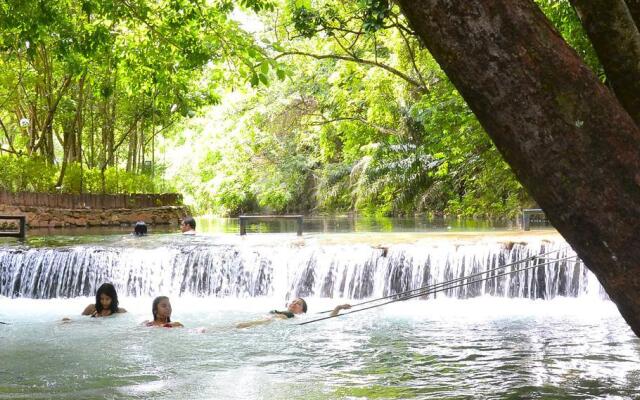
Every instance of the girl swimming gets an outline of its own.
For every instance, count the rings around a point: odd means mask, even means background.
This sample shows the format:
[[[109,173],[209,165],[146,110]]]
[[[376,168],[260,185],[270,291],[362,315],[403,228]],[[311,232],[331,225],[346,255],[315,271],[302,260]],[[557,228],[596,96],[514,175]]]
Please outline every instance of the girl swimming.
[[[175,327],[184,327],[180,322],[171,322],[170,318],[172,310],[170,302],[168,297],[164,296],[159,296],[154,299],[152,306],[153,321],[145,321],[144,324],[145,326],[154,327],[164,327],[168,328]]]
[[[93,317],[102,317],[111,315],[117,313],[124,313],[127,311],[123,308],[119,308],[119,303],[117,293],[115,287],[110,283],[104,283],[97,289],[95,304],[89,304],[82,313],[82,315],[89,315]]]

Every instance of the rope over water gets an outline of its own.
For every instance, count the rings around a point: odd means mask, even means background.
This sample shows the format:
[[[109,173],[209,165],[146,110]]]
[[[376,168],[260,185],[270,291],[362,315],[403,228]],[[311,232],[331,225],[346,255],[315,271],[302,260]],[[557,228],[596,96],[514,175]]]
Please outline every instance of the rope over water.
[[[429,285],[403,292],[366,301],[352,305],[352,307],[359,307],[365,304],[377,302],[391,298],[395,298],[389,301],[331,316],[322,317],[308,321],[302,322],[296,325],[304,325],[324,320],[354,313],[374,308],[393,303],[427,295],[451,289],[457,288],[516,273],[555,263],[572,259],[578,260],[577,255],[569,256],[542,263],[505,272],[483,278],[470,281],[471,278],[481,276],[507,267],[516,265],[535,260],[547,255],[565,250],[567,248],[563,248],[545,253],[528,257],[518,261],[478,273],[431,285]],[[318,314],[330,312],[333,310],[319,312]],[[459,282],[463,282],[456,285],[451,285]],[[466,283],[461,281],[467,280]]]
[[[369,300],[352,305],[352,307],[357,307],[366,304],[383,300],[388,298],[392,298],[418,291],[424,291],[426,288],[435,289],[440,286],[462,281],[466,279],[483,275],[504,268],[529,261],[560,251],[566,250],[568,248],[563,248],[532,256],[488,270],[478,273],[451,280],[406,291],[374,299]],[[316,313],[319,314],[329,313],[334,310],[327,310]]]

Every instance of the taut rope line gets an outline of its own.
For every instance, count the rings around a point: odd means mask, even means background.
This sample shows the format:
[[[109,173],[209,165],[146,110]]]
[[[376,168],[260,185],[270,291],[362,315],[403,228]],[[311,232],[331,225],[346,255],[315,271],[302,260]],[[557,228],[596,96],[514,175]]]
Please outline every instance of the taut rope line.
[[[555,263],[561,261],[563,261],[575,258],[577,259],[577,255],[574,255],[551,261],[544,263],[522,268],[480,279],[452,286],[442,287],[434,290],[434,289],[429,290],[428,287],[421,288],[423,291],[413,295],[405,296],[382,303],[358,309],[341,314],[319,318],[297,324],[298,325],[304,325],[324,320],[354,313],[385,305],[418,297],[464,286],[515,273]],[[467,279],[472,276],[459,278],[456,280],[462,280]],[[484,274],[490,271],[485,271]]]
[[[494,268],[478,273],[451,280],[430,285],[382,297],[361,302],[360,303],[352,304],[352,307],[356,307],[374,302],[376,302],[390,298],[395,298],[415,292],[420,291],[420,292],[428,289],[433,290],[437,289],[442,286],[447,285],[482,275],[511,266],[534,260],[541,257],[568,249],[566,246],[565,248],[559,249],[536,255],[530,256],[520,260]],[[329,313],[334,310],[327,310],[316,313],[319,314]]]

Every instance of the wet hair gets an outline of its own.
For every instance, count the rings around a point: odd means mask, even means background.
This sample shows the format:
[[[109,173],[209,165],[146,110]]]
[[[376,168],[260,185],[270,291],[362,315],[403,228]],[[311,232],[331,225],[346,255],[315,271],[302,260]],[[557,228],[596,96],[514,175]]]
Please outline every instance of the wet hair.
[[[301,298],[300,299],[302,302],[303,309],[303,313],[306,313],[307,311],[307,304],[305,300]]]
[[[111,298],[110,312],[117,313],[119,304],[118,299],[117,293],[115,287],[110,283],[103,283],[96,292],[96,300],[95,307],[97,312],[100,313],[104,310],[103,309],[100,299],[101,294],[105,294],[107,296]]]
[[[134,227],[134,235],[140,236],[148,234],[147,233],[147,226],[145,222],[143,221],[137,221]]]
[[[303,313],[306,313],[307,311],[307,305],[306,301],[302,298],[299,297],[299,298],[293,300],[300,300],[302,303],[302,309]]]
[[[286,317],[287,318],[293,318],[295,317],[294,313],[287,311],[272,310],[271,312],[270,310],[270,314],[282,315]]]
[[[195,230],[196,228],[196,222],[194,218],[190,216],[185,218],[182,221],[183,224],[188,225],[193,229]]]
[[[152,307],[153,321],[156,321],[157,314],[158,310],[158,306],[161,300],[168,300],[170,299],[166,296],[158,296],[153,300]],[[171,322],[170,317],[169,319],[168,317],[166,322]]]

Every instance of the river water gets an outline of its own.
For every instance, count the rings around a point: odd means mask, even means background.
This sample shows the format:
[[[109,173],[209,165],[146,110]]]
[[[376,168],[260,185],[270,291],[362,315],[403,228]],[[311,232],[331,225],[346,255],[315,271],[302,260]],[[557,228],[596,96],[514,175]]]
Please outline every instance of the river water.
[[[34,240],[26,244],[12,242],[0,247],[0,322],[0,389],[0,398],[96,399],[100,398],[189,399],[474,399],[478,398],[619,399],[640,398],[640,340],[634,336],[591,273],[572,257],[573,251],[559,238],[520,238],[515,242],[492,236],[447,238],[423,237],[418,241],[397,243],[397,238],[379,245],[382,236],[329,240],[272,235],[241,239],[236,236],[179,237],[171,235],[153,235],[140,239],[114,234],[107,237]],[[485,271],[534,255],[548,253],[542,267],[503,276],[490,272],[491,279],[354,314],[301,326],[296,324],[319,317],[316,313],[345,302],[355,303]],[[113,282],[128,313],[99,319],[78,316],[103,281]],[[263,317],[269,310],[284,308],[286,300],[305,295],[310,306],[307,315],[248,329],[235,329],[234,324]],[[185,329],[146,328],[140,324],[151,316],[152,297],[161,294],[171,296],[173,319],[184,323]],[[542,260],[531,260],[522,265],[542,264]],[[72,317],[72,322],[62,323],[62,317]]]

